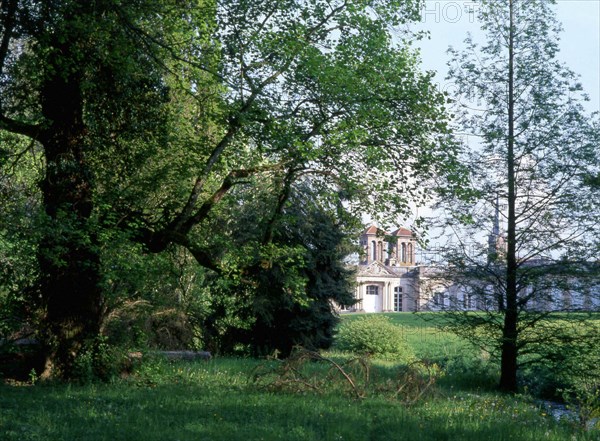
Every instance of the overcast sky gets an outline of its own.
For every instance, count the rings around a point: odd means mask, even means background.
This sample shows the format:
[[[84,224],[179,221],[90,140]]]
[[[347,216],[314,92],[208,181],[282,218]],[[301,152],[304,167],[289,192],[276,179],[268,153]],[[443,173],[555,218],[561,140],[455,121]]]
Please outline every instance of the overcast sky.
[[[558,0],[555,9],[558,19],[564,27],[561,37],[559,58],[567,64],[570,69],[581,75],[581,81],[585,91],[590,97],[590,102],[586,106],[589,111],[600,111],[600,0]],[[469,30],[475,37],[481,35],[475,14],[472,12],[472,8],[478,6],[476,2],[465,0],[427,0],[421,23],[417,28],[430,31],[430,39],[419,42],[424,69],[437,71],[436,80],[442,89],[447,88],[449,83],[445,79],[447,69],[446,64],[448,58],[446,51],[450,45],[458,49],[464,46],[463,42]],[[482,43],[483,39],[476,39]]]

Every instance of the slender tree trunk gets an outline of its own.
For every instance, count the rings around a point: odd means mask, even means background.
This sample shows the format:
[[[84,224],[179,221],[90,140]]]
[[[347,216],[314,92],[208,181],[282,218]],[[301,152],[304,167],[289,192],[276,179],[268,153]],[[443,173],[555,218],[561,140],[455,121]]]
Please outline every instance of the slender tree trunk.
[[[41,185],[44,207],[49,221],[40,244],[38,255],[41,278],[41,299],[45,315],[44,322],[46,326],[41,335],[46,351],[46,365],[43,376],[57,375],[69,378],[72,374],[75,357],[85,342],[96,337],[99,331],[102,301],[100,282],[99,254],[95,228],[89,223],[93,208],[90,175],[85,159],[86,130],[82,120],[83,108],[81,93],[81,80],[76,72],[66,77],[53,75],[50,67],[42,92],[42,111],[48,125],[41,139],[44,148],[46,163],[46,173]],[[58,48],[62,52],[67,52],[69,48]]]
[[[501,358],[501,375],[499,387],[503,390],[513,392],[517,390],[517,366],[518,349],[517,345],[518,329],[517,276],[516,243],[516,192],[514,146],[514,23],[513,0],[509,1],[509,62],[508,85],[508,137],[507,154],[508,202],[507,249],[506,290],[506,301],[504,313],[503,336]]]

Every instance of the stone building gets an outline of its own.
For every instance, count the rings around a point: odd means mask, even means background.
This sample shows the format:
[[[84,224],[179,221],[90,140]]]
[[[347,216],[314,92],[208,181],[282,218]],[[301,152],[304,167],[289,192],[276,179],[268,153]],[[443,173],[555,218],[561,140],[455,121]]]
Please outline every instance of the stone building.
[[[481,279],[475,280],[466,280],[462,283],[454,277],[448,279],[445,275],[448,269],[442,266],[432,266],[420,265],[416,258],[417,243],[411,231],[405,228],[400,228],[390,234],[374,226],[370,226],[360,235],[361,259],[356,269],[355,304],[344,311],[377,313],[384,312],[438,311],[447,310],[485,310],[498,308],[492,286]],[[600,282],[583,285],[578,278],[555,271],[546,277],[545,287],[529,304],[528,308],[534,310],[559,311],[600,311]],[[492,261],[501,261],[505,252],[505,240],[499,229],[497,217],[488,240]],[[598,274],[598,263],[586,265],[586,272]],[[541,262],[531,261],[525,267],[541,266]],[[529,295],[526,288],[522,295]]]
[[[357,282],[355,294],[357,302],[351,310],[365,312],[391,312],[414,311],[419,308],[418,281],[419,277],[419,269],[416,265],[415,255],[416,251],[416,241],[411,231],[404,228],[400,228],[390,234],[374,226],[370,226],[361,234],[360,243],[363,250],[362,259],[357,268]]]

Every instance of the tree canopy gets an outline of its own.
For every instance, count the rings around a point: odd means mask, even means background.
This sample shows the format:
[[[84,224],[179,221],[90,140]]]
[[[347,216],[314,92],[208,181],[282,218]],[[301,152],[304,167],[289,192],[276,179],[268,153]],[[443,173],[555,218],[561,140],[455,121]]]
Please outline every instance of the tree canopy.
[[[376,0],[258,2],[253,0],[221,1],[199,0],[154,2],[6,0],[1,3],[0,82],[0,128],[2,135],[2,171],[14,185],[7,171],[29,160],[28,173],[41,176],[26,182],[31,193],[31,234],[17,244],[35,250],[28,263],[36,269],[27,289],[26,300],[47,355],[45,373],[69,377],[78,351],[99,333],[110,304],[106,289],[117,275],[110,252],[124,242],[138,243],[146,253],[159,253],[177,246],[189,251],[199,265],[219,276],[248,279],[244,261],[231,258],[245,227],[232,221],[244,215],[253,198],[263,197],[261,213],[254,221],[261,234],[251,237],[258,250],[276,243],[290,206],[299,202],[297,186],[308,182],[322,205],[356,216],[379,213],[383,206],[391,217],[408,214],[409,202],[427,199],[424,183],[433,189],[459,186],[456,144],[449,138],[442,94],[436,92],[429,73],[420,72],[417,52],[409,45],[413,37],[403,26],[418,17],[420,2]],[[305,282],[295,288],[304,293]]]

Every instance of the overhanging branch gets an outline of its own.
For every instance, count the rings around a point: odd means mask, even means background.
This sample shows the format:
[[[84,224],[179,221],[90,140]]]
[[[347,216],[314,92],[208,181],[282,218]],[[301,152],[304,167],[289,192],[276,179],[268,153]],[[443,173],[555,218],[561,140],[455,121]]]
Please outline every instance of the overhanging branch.
[[[39,141],[41,136],[42,130],[40,126],[24,123],[14,120],[3,115],[0,115],[0,130],[5,130],[12,133],[23,135],[28,137]]]

